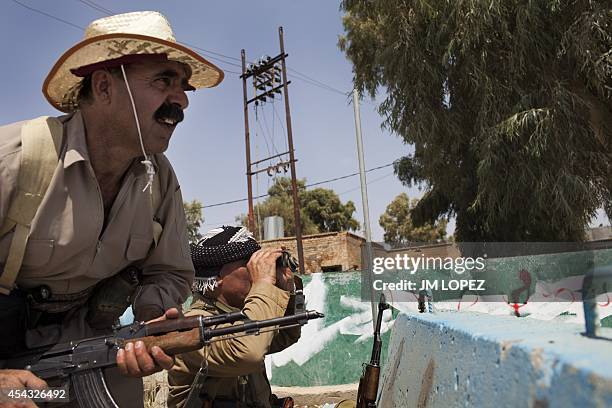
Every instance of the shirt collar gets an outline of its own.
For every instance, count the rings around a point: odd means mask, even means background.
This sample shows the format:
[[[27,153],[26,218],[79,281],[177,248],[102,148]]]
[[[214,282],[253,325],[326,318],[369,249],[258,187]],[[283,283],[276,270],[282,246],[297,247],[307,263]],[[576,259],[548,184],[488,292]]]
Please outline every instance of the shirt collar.
[[[66,151],[64,158],[64,168],[68,168],[73,164],[77,162],[90,160],[87,147],[85,129],[81,112],[78,110],[72,114],[59,118],[64,124]]]

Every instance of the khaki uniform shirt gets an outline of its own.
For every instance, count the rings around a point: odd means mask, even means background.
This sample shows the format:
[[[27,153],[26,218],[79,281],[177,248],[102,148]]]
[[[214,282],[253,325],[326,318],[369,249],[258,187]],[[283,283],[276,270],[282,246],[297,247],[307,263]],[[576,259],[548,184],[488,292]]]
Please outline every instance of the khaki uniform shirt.
[[[299,339],[301,331],[300,327],[283,330],[264,332],[260,334],[213,342],[209,346],[197,351],[177,356],[175,366],[168,373],[169,390],[168,407],[183,407],[187,398],[192,383],[204,359],[207,360],[207,375],[203,391],[212,401],[216,398],[235,400],[240,400],[239,379],[246,379],[246,395],[248,406],[259,407],[270,407],[271,390],[265,371],[264,359],[266,354],[280,351],[295,343]],[[266,282],[258,282],[253,285],[245,301],[244,312],[251,320],[269,319],[284,316],[289,303],[289,293]],[[217,301],[213,301],[196,294],[194,300],[186,316],[209,316],[238,310]]]
[[[64,123],[63,145],[58,164],[46,194],[33,221],[31,231],[17,284],[26,289],[46,284],[55,294],[72,294],[89,288],[104,279],[114,275],[131,263],[142,268],[143,278],[134,302],[135,315],[139,319],[148,319],[162,314],[164,310],[181,304],[189,294],[194,272],[186,236],[186,224],[179,184],[168,160],[161,154],[155,155],[162,200],[155,216],[164,229],[157,246],[153,244],[152,207],[149,192],[142,192],[147,180],[144,166],[136,160],[128,170],[106,220],[99,186],[89,159],[83,120],[79,111],[74,114],[58,118]],[[3,224],[16,189],[21,157],[21,128],[25,121],[0,127],[0,225]],[[0,273],[7,258],[13,232],[0,237]]]

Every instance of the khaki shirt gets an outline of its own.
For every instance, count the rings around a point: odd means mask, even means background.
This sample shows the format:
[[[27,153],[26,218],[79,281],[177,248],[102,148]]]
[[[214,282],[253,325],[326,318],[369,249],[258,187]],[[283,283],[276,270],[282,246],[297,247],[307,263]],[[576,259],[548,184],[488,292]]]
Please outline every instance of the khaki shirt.
[[[169,390],[168,407],[183,407],[196,374],[203,360],[207,359],[207,375],[204,387],[204,391],[210,399],[221,398],[236,400],[240,397],[238,382],[240,376],[247,376],[247,400],[252,406],[269,407],[271,392],[269,383],[266,376],[264,360],[266,354],[280,351],[295,343],[300,337],[301,329],[297,327],[275,332],[273,331],[226,340],[214,342],[199,351],[188,353],[177,356],[175,366],[168,373]],[[244,312],[251,320],[269,319],[284,316],[289,302],[289,293],[266,282],[258,282],[253,285],[245,301]],[[209,316],[238,310],[218,301],[213,303],[197,294],[186,316]]]
[[[152,208],[149,192],[142,191],[147,182],[144,165],[135,160],[122,181],[122,185],[106,220],[99,186],[89,159],[83,120],[79,111],[59,118],[64,124],[63,145],[58,164],[46,194],[33,221],[31,231],[17,284],[26,289],[48,284],[53,294],[70,294],[84,290],[113,275],[132,264],[141,267],[143,274],[142,285],[136,295],[134,306],[136,317],[149,318],[160,315],[167,309],[181,304],[189,294],[194,273],[186,235],[186,224],[179,184],[168,160],[161,154],[155,156],[162,198],[155,217],[163,226],[163,232],[157,245],[153,243]],[[21,128],[25,121],[0,127],[0,225],[3,224],[16,189],[21,157]],[[13,232],[0,237],[0,272],[7,258]]]

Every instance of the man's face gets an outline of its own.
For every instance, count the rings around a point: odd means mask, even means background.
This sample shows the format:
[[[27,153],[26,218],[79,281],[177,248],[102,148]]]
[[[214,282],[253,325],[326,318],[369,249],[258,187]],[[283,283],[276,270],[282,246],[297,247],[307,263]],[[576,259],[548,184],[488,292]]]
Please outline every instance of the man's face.
[[[188,66],[174,61],[158,62],[145,61],[131,64],[125,67],[126,74],[137,112],[145,150],[149,154],[162,153],[167,149],[172,134],[176,126],[183,118],[182,111],[188,107],[188,100],[185,91],[194,89],[188,83],[190,75]],[[115,142],[136,155],[142,155],[132,106],[122,74],[119,72],[112,84],[113,98],[111,108],[111,117],[119,131],[122,139]]]
[[[218,289],[218,299],[230,306],[241,309],[244,305],[245,300],[249,293],[252,286],[252,279],[247,267],[247,260],[240,260],[228,264],[224,264],[220,271],[220,279]],[[277,280],[285,273],[290,273],[289,269],[277,267]]]
[[[244,302],[252,286],[251,276],[246,266],[247,264],[247,260],[241,260],[223,265],[220,272],[219,294],[218,299],[232,307],[241,308],[244,306]]]

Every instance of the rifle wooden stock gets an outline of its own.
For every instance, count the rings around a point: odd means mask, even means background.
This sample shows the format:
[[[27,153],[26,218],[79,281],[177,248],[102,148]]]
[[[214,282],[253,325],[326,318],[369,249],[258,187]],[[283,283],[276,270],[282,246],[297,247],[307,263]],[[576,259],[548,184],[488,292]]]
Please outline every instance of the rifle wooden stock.
[[[159,346],[167,355],[173,355],[185,353],[200,349],[203,345],[200,335],[200,328],[195,328],[185,331],[178,331],[156,336],[149,336],[121,341],[119,345],[122,349],[129,342],[143,341],[146,348],[150,353],[152,346]]]
[[[360,379],[358,391],[358,395],[357,408],[362,408],[375,407],[378,389],[380,370],[380,366],[369,364],[365,364],[363,374]]]

